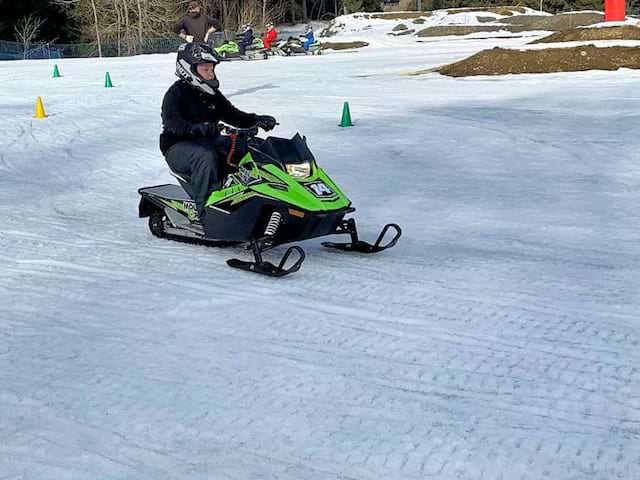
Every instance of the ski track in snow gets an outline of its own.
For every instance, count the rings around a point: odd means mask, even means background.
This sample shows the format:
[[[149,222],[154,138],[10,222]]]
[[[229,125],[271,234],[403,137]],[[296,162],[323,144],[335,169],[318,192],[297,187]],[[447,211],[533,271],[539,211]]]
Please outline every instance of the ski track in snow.
[[[409,78],[401,73],[457,60],[486,47],[524,45],[529,39],[451,40],[349,53],[220,65],[222,89],[240,108],[278,116],[281,136],[305,133],[317,158],[354,202],[363,237],[373,238],[384,222],[399,222],[405,233],[396,248],[372,257],[324,251],[317,240],[302,242],[308,257],[300,273],[276,281],[228,269],[223,260],[247,254],[240,248],[216,249],[167,242],[152,237],[137,213],[138,187],[172,181],[157,148],[162,96],[173,80],[173,55],[58,61],[64,78],[52,81],[50,61],[0,62],[4,90],[0,91],[0,311],[0,478],[57,479],[208,478],[213,479],[633,479],[640,477],[639,235],[640,149],[634,130],[640,119],[636,71],[450,79],[433,74]],[[356,128],[337,130],[340,108],[349,99]],[[35,97],[42,94],[49,118],[42,122],[31,119]],[[101,89],[105,70],[109,70],[116,88]]]

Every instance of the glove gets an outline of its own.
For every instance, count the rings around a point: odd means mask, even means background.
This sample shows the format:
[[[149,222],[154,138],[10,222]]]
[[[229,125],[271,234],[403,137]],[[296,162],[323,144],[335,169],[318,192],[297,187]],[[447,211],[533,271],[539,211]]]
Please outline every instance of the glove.
[[[197,137],[210,137],[217,136],[219,132],[218,131],[217,126],[213,123],[207,122],[198,123],[193,125],[190,132],[192,136]]]
[[[276,120],[273,116],[265,115],[259,115],[256,119],[256,125],[266,131],[273,130],[277,124]]]

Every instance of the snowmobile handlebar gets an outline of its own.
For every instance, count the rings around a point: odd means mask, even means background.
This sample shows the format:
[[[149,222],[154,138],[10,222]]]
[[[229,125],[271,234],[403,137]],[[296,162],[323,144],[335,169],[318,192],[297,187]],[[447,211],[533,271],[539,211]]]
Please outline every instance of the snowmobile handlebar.
[[[258,121],[254,126],[246,128],[235,127],[223,123],[219,123],[218,126],[219,130],[224,133],[230,135],[235,135],[241,138],[252,138],[258,135],[259,129],[263,127],[262,123]],[[276,125],[280,125],[277,122]]]

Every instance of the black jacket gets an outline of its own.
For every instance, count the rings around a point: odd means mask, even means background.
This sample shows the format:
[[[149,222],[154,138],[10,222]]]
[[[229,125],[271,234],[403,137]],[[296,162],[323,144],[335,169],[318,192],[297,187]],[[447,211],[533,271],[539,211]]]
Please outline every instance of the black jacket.
[[[204,39],[209,28],[214,27],[216,31],[221,30],[221,25],[217,20],[205,14],[201,13],[196,17],[192,17],[187,14],[180,19],[176,25],[175,29],[175,33],[179,34],[183,30],[187,35],[191,35],[194,37],[193,42],[204,43]]]
[[[193,126],[198,123],[209,122],[217,126],[219,121],[223,121],[234,126],[243,128],[252,127],[257,121],[256,114],[243,112],[234,107],[219,90],[213,95],[206,94],[183,81],[179,80],[172,85],[165,95],[162,107],[163,132],[160,136],[160,149],[164,155],[177,141],[197,139],[191,132]]]

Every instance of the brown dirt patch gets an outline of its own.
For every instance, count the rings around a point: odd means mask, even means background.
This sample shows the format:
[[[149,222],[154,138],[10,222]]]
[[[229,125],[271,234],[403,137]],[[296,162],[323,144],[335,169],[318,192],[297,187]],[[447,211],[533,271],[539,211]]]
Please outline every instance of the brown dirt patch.
[[[458,77],[481,75],[496,75],[530,73],[541,73],[564,72],[594,70],[615,70],[621,68],[629,68],[640,69],[640,47],[616,47],[598,48],[593,45],[579,46],[581,47],[522,51],[496,48],[478,53],[462,61],[447,65],[437,70],[444,75]]]
[[[408,30],[408,28],[405,24],[401,23],[397,25],[391,30],[394,32],[406,30]]]
[[[412,34],[416,31],[412,29],[408,29],[410,30],[406,30],[395,33],[393,32],[387,33],[387,35],[394,36],[403,36]]]
[[[429,17],[433,14],[430,12],[391,12],[389,13],[381,13],[366,15],[364,15],[364,18],[378,19],[391,20],[397,20],[399,19],[404,20],[408,20],[423,17]]]
[[[322,42],[322,48],[325,49],[342,50],[346,49],[361,48],[370,45],[366,42],[360,41],[355,41],[353,42]]]
[[[581,28],[556,32],[546,37],[530,42],[531,44],[578,41],[611,40],[640,40],[640,28],[630,25],[609,27],[597,28]]]
[[[515,14],[513,12],[523,14],[527,11],[522,7],[472,7],[470,8],[458,8],[448,9],[446,13],[453,13],[474,12],[481,11],[494,13],[499,15],[510,16]]]
[[[514,25],[525,26],[529,30],[546,30],[555,31],[574,28],[582,26],[586,26],[602,22],[604,19],[603,14],[595,12],[581,12],[577,13],[568,13],[549,16],[525,15],[520,15],[508,18],[499,19],[498,22]]]
[[[445,25],[439,26],[429,27],[419,31],[416,35],[420,37],[458,36],[461,36],[473,33],[482,32],[496,32],[501,30],[515,32],[525,31],[526,27],[514,26],[484,25]]]

